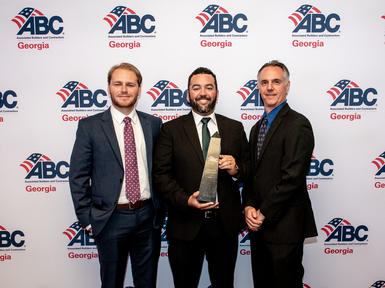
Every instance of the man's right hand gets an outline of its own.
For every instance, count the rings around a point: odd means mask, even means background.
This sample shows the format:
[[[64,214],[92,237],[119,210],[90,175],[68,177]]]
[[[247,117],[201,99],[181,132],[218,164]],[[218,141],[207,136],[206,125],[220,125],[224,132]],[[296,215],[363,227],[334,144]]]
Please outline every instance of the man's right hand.
[[[249,229],[254,231],[258,231],[261,227],[265,218],[265,217],[261,212],[260,210],[256,210],[254,207],[250,206],[246,206],[244,210],[246,224],[248,225]]]
[[[196,191],[189,197],[188,202],[188,206],[190,206],[200,210],[207,210],[216,208],[219,204],[219,202],[214,202],[200,203],[197,199],[198,196],[200,192],[198,191]]]

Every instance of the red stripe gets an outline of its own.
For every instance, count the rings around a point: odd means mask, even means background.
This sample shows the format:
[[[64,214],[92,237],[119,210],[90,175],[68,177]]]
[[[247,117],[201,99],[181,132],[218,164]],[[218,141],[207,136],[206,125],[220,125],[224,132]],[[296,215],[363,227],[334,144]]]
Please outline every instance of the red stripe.
[[[249,90],[243,87],[239,90],[241,90],[245,92],[248,96],[250,94]]]
[[[38,10],[36,9],[33,11],[35,12],[41,16],[43,16],[45,15]]]
[[[88,87],[81,83],[79,83],[78,86],[79,86],[83,89],[88,89]],[[77,87],[77,89],[78,89],[78,88]]]
[[[22,26],[16,19],[14,19],[10,20],[14,22],[18,25],[19,30]]]
[[[341,221],[345,223],[344,224],[349,225],[351,225],[351,223],[350,223],[346,220]],[[342,225],[343,225],[343,224],[342,224]]]
[[[315,7],[313,5],[312,10],[313,10],[317,12],[317,13],[321,13],[321,11]]]
[[[370,162],[374,164],[378,167],[376,168],[380,169],[381,167],[381,165],[375,161]]]
[[[109,24],[111,28],[113,26],[113,24],[110,19],[109,20],[107,17],[103,18],[103,20],[107,21]]]
[[[245,99],[246,101],[246,96],[242,93],[243,92],[239,90],[239,91],[236,92],[241,95],[244,101]]]
[[[130,8],[126,8],[126,11],[130,12],[130,13],[135,15],[136,13],[132,10]]]
[[[18,15],[14,17],[18,19],[24,24],[25,23],[25,19],[22,17]]]
[[[228,15],[228,11],[222,7],[217,8],[223,12],[223,13],[227,13]]]
[[[194,17],[199,20],[202,24],[203,27],[205,24],[204,20],[200,17],[198,16]]]
[[[145,92],[150,95],[153,99],[155,101],[156,100],[156,96],[151,92],[149,91]]]
[[[19,165],[25,169],[28,174],[30,170],[29,170],[27,166],[23,165],[25,164],[23,163]]]
[[[294,17],[290,16],[288,18],[293,21],[294,25],[297,26],[298,24],[298,23]]]
[[[63,232],[63,234],[67,236],[69,239],[70,241],[72,238],[72,236],[66,232]]]
[[[178,88],[178,86],[172,82],[169,82],[169,86],[170,85],[174,88]]]
[[[40,157],[45,159],[43,160],[50,161],[52,160],[48,157],[44,155],[43,155]]]
[[[320,229],[325,232],[328,237],[330,234],[326,229],[322,228]]]
[[[330,90],[326,92],[331,95],[334,101],[336,98],[336,96],[334,94],[334,92],[333,94]]]
[[[1,230],[5,231],[6,229],[2,226],[0,224],[0,230]]]

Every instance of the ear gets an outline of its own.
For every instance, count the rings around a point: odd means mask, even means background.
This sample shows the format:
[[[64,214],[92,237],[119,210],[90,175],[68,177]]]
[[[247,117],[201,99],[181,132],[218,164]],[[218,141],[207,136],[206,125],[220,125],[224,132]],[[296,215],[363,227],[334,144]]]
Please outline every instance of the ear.
[[[187,89],[186,92],[187,95],[187,99],[188,103],[192,103],[190,101],[190,96],[189,89]]]

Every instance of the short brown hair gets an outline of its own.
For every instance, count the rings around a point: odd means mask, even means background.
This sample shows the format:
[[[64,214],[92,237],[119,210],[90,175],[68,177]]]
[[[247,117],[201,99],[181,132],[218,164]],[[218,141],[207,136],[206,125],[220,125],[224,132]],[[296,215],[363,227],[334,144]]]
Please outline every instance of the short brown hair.
[[[124,63],[125,62],[115,65],[109,70],[108,75],[108,84],[110,84],[113,72],[118,69],[123,69],[128,70],[134,72],[137,78],[138,85],[141,86],[142,80],[142,76],[139,70],[133,65],[129,63]]]

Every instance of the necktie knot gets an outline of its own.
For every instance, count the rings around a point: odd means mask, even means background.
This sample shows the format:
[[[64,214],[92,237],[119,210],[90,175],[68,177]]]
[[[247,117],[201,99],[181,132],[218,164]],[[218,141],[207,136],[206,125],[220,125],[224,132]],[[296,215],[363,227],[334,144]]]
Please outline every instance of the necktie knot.
[[[201,119],[201,122],[204,124],[202,125],[207,125],[207,124],[210,120],[210,118],[209,117],[205,117]]]
[[[131,122],[131,118],[127,116],[127,118],[126,116],[123,120],[125,124],[130,124]]]

